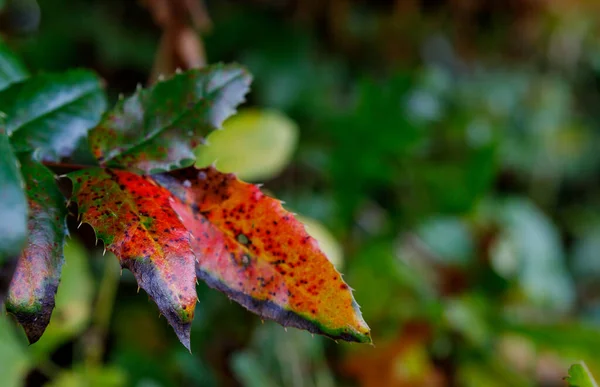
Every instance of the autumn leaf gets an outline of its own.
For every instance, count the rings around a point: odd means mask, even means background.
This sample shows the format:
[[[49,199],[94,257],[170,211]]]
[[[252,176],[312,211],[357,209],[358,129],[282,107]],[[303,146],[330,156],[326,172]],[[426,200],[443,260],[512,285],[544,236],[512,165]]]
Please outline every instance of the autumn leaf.
[[[326,335],[332,338],[361,342],[371,342],[369,330],[361,315],[350,289],[320,249],[316,240],[309,236],[303,225],[282,207],[279,201],[266,196],[254,185],[241,182],[232,174],[223,174],[213,168],[197,169],[191,168],[155,176],[156,180],[181,200],[171,203],[193,236],[192,243],[197,259],[197,275],[210,286],[226,293],[229,297],[263,318],[273,319],[284,326],[291,326]]]
[[[59,282],[62,264],[64,260],[63,248],[66,231],[66,216],[65,199],[55,184],[54,175],[46,167],[34,161],[27,155],[22,155],[21,159],[22,171],[25,181],[29,206],[28,234],[26,245],[21,254],[9,288],[9,292],[6,301],[6,309],[15,316],[17,320],[24,328],[30,343],[36,342],[42,335],[48,324],[55,305],[55,296]]]
[[[191,165],[195,161],[194,148],[204,142],[205,137],[214,130],[220,128],[224,120],[234,113],[236,107],[242,102],[249,87],[251,77],[245,69],[237,65],[215,65],[193,70],[178,74],[165,81],[161,81],[149,89],[140,89],[132,96],[119,102],[90,133],[90,147],[101,165],[126,169],[146,174],[168,171]]]
[[[97,238],[103,241],[106,247],[118,257],[122,266],[132,271],[140,287],[144,289],[157,304],[161,312],[173,327],[181,342],[189,349],[191,321],[193,320],[195,305],[197,301],[195,271],[195,257],[191,247],[188,232],[171,206],[171,201],[177,200],[169,192],[148,178],[124,171],[96,168],[85,169],[68,175],[73,183],[73,200],[77,203],[82,222],[89,223],[95,230]]]
[[[46,160],[52,160],[70,156],[80,140],[87,135],[88,130],[96,125],[106,107],[105,97],[99,79],[94,73],[83,70],[75,70],[60,74],[41,74],[11,85],[0,92],[0,110],[6,114],[6,131],[16,152],[34,152],[36,157]]]

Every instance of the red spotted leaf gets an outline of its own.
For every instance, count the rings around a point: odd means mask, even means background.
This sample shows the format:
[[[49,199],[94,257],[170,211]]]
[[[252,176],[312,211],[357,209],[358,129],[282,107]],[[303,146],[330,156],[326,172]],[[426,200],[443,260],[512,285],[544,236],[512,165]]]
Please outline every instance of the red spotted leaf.
[[[105,243],[106,248],[118,257],[122,266],[132,271],[140,287],[144,289],[157,304],[161,312],[173,327],[181,342],[189,349],[191,324],[197,300],[195,271],[195,257],[191,247],[188,232],[171,206],[171,202],[177,200],[165,189],[148,178],[124,171],[96,168],[92,168],[68,174],[73,183],[73,199],[77,204],[81,220],[93,226],[97,237]]]
[[[36,342],[42,335],[48,324],[55,305],[55,296],[59,282],[62,264],[64,260],[63,249],[66,227],[65,223],[66,215],[65,199],[55,184],[54,175],[47,168],[37,162],[33,161],[27,156],[22,156],[21,161],[21,169],[25,182],[29,207],[28,234],[26,244],[19,258],[15,272],[10,283],[6,304],[7,311],[13,314],[24,329],[30,343]]]
[[[229,297],[263,318],[273,319],[285,326],[292,326],[348,341],[371,342],[370,333],[348,286],[320,249],[316,240],[309,236],[303,225],[282,207],[279,201],[264,195],[256,186],[239,181],[233,174],[223,174],[213,168],[197,169],[193,167],[167,174],[158,175],[154,178],[182,201],[172,201],[173,206],[192,235],[192,243],[197,259],[197,275],[210,286],[226,293]]]
[[[200,69],[196,69],[175,75],[170,79],[159,82],[150,89],[141,89],[129,98],[119,101],[113,110],[106,114],[99,125],[91,131],[89,136],[90,146],[95,156],[102,166],[122,168],[147,174],[167,171],[191,165],[195,161],[194,148],[204,142],[205,137],[212,131],[221,127],[223,121],[232,114],[242,101],[249,88],[251,77],[245,69],[237,65],[215,65]]]

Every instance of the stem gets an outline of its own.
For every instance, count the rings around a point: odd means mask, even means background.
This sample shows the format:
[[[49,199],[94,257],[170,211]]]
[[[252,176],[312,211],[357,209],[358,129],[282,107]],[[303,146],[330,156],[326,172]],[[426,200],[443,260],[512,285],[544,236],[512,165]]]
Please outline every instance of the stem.
[[[100,286],[96,303],[95,312],[92,318],[93,327],[88,348],[86,348],[86,366],[91,368],[99,366],[102,361],[104,349],[104,341],[109,329],[110,322],[119,282],[119,267],[115,265],[116,261],[110,260],[105,260],[104,268],[104,272]]]

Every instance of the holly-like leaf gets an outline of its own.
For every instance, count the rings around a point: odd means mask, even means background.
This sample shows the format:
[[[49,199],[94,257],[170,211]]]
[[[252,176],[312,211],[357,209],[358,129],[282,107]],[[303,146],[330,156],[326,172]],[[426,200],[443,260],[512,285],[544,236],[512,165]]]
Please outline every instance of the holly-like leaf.
[[[18,322],[23,326],[30,343],[36,342],[42,335],[48,324],[55,305],[55,296],[59,282],[61,269],[64,259],[63,248],[66,231],[66,210],[64,198],[56,185],[53,174],[45,167],[39,163],[34,161],[26,154],[21,157],[22,171],[25,181],[30,212],[28,223],[29,232],[26,245],[20,256],[15,272],[12,278],[6,303],[6,309],[15,316]]]
[[[12,83],[18,82],[28,77],[29,75],[25,67],[12,51],[2,42],[0,40],[0,90],[2,90]]]
[[[9,258],[18,257],[25,242],[27,230],[27,203],[25,193],[23,189],[24,185],[20,170],[18,161],[9,142],[9,139],[2,126],[2,120],[0,117],[0,214],[2,214],[2,221],[0,221],[0,266],[6,263]]]
[[[119,102],[111,112],[105,116],[100,124],[90,132],[90,147],[101,165],[122,168],[144,173],[154,173],[167,171],[191,165],[195,159],[193,149],[204,141],[205,136],[221,126],[223,121],[235,111],[236,106],[240,104],[249,88],[251,77],[245,69],[237,65],[215,65],[201,69],[197,69],[178,74],[168,80],[159,82],[151,88],[146,90],[140,89],[132,96]]]
[[[580,364],[574,364],[570,367],[568,372],[569,376],[564,379],[568,382],[569,387],[598,387],[598,385],[585,364],[586,363],[581,362]]]
[[[98,78],[91,72],[83,70],[75,70],[61,74],[42,74],[12,85],[0,93],[0,110],[6,114],[6,131],[11,138],[11,142],[16,152],[29,152],[36,151],[36,157],[46,160],[55,160],[61,157],[69,157],[81,138],[86,136],[89,129],[97,124],[106,108],[105,96]]]
[[[192,242],[197,258],[197,275],[210,286],[223,292],[246,308],[264,318],[272,319],[285,326],[291,326],[326,335],[332,338],[361,342],[371,342],[370,333],[348,286],[320,249],[317,242],[305,231],[304,226],[282,207],[279,201],[266,196],[254,185],[241,182],[232,174],[222,174],[212,167],[198,170],[194,167],[156,176],[157,181],[182,200],[171,203],[192,235]]]
[[[159,186],[153,180],[129,172],[98,168],[92,168],[68,174],[73,183],[73,199],[77,204],[82,221],[90,224],[95,230],[97,238],[103,241],[106,247],[118,257],[122,266],[132,271],[140,287],[144,289],[157,304],[161,312],[173,327],[181,342],[189,349],[190,341],[190,330],[197,298],[195,287],[195,257],[190,244],[189,234],[172,208],[170,202],[176,200],[167,190]]]

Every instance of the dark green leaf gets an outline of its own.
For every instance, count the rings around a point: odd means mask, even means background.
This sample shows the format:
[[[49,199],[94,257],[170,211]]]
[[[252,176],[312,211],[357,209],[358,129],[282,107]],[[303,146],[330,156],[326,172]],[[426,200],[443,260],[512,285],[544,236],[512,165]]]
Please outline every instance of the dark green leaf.
[[[29,232],[25,248],[21,254],[10,285],[6,305],[7,311],[13,314],[24,329],[28,337],[30,344],[36,342],[42,335],[48,324],[55,305],[55,296],[60,278],[61,267],[64,260],[63,249],[66,227],[65,221],[66,215],[65,200],[55,183],[54,176],[46,167],[31,159],[29,155],[21,156],[22,170],[25,180],[30,211],[28,224]]]
[[[9,142],[9,138],[0,125],[0,213],[2,216],[2,221],[0,221],[0,266],[11,257],[17,257],[20,253],[22,247],[25,241],[27,230],[27,204],[24,189],[24,185],[21,174],[19,170],[19,163]]]
[[[9,49],[4,43],[0,41],[0,90],[2,90],[12,83],[18,82],[28,77],[28,72],[25,67],[15,55]]]
[[[193,70],[177,75],[146,90],[140,90],[130,97],[119,102],[113,110],[105,116],[99,126],[90,132],[90,146],[95,156],[102,165],[123,168],[144,173],[154,173],[176,169],[191,165],[195,159],[194,148],[204,142],[204,138],[212,131],[221,127],[223,121],[232,114],[237,106],[242,102],[249,87],[251,76],[245,69],[237,65],[214,65],[206,68]]]
[[[61,74],[44,74],[30,78],[20,83],[14,84],[0,93],[0,110],[6,114],[6,131],[10,135],[12,144],[17,152],[25,152],[36,151],[36,158],[51,160],[70,156],[78,141],[87,134],[88,130],[97,124],[106,107],[105,97],[98,77],[89,71],[75,70]]]

